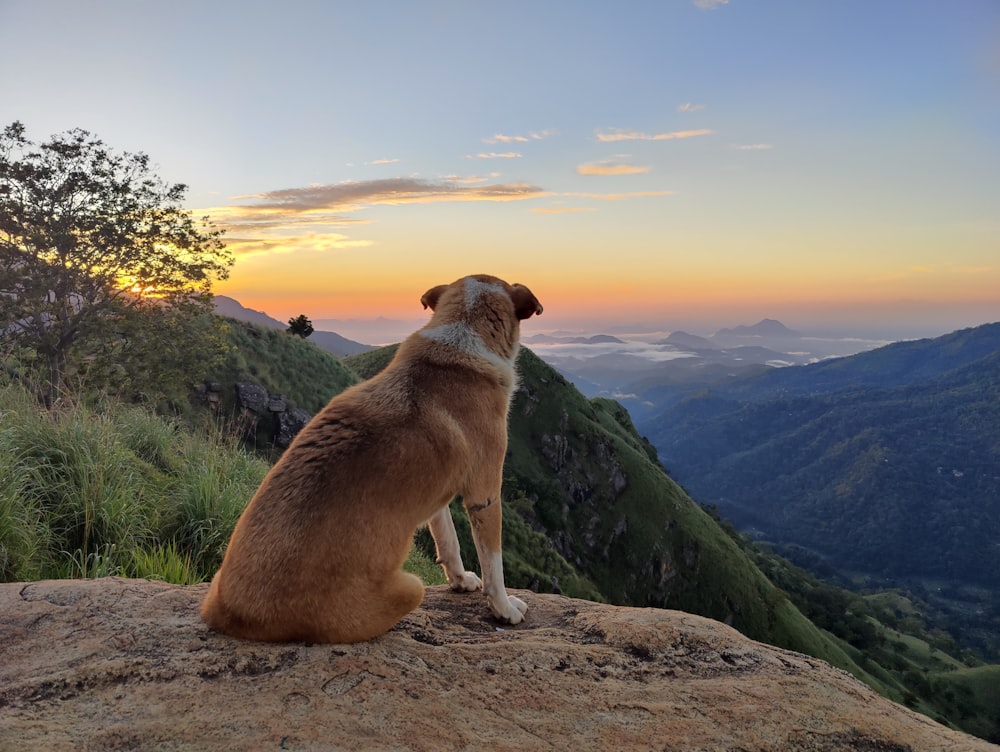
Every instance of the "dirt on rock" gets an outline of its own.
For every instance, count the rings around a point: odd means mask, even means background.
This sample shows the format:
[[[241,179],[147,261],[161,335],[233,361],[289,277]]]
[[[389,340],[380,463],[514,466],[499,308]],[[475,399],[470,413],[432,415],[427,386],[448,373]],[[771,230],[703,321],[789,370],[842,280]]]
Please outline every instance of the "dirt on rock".
[[[778,750],[900,752],[1000,750],[997,746],[947,728],[882,697],[847,674],[819,660],[751,641],[719,622],[676,611],[617,607],[515,590],[530,606],[525,623],[507,628],[490,619],[483,596],[429,587],[423,605],[383,637],[356,645],[269,644],[238,641],[209,631],[197,615],[205,585],[184,587],[149,581],[108,578],[0,584],[0,750],[429,750],[719,750],[749,752]]]

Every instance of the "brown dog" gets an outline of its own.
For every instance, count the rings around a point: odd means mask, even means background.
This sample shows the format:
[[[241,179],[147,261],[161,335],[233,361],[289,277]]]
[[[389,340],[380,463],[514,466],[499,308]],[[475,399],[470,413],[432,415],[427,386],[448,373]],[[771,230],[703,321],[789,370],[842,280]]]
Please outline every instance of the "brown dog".
[[[428,324],[405,340],[386,370],[338,395],[302,430],[264,480],[235,527],[223,561],[202,604],[201,615],[210,628],[240,638],[266,641],[357,642],[381,635],[422,602],[423,586],[418,578],[401,570],[417,527],[428,523],[448,582],[456,591],[484,590],[494,616],[513,625],[523,621],[526,604],[506,593],[501,552],[501,479],[507,443],[507,413],[515,387],[520,321],[543,311],[530,289],[482,274],[430,289],[420,300],[434,312]],[[483,579],[464,569],[448,503],[459,494],[469,515]]]

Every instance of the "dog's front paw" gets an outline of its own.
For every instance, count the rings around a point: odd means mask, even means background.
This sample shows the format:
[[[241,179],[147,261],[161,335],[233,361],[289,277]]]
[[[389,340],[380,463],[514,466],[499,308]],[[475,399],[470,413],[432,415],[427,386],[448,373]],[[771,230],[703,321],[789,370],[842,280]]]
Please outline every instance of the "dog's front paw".
[[[474,572],[466,571],[449,579],[449,584],[452,590],[458,592],[469,592],[481,590],[483,587],[483,582]]]
[[[527,605],[521,599],[512,596],[508,596],[503,599],[489,599],[489,605],[496,618],[509,624],[514,625],[521,623],[524,619],[524,615],[527,609]]]

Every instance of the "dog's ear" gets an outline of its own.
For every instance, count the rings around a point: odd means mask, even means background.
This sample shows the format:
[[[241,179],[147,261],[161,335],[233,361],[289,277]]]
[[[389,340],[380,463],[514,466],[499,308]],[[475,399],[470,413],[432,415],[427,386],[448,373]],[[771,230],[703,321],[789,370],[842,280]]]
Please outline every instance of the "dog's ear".
[[[430,308],[432,311],[436,309],[437,304],[440,297],[448,287],[448,285],[439,285],[430,289],[421,297],[420,301],[424,309]]]
[[[543,307],[531,291],[526,286],[519,284],[512,284],[511,298],[514,304],[517,317],[521,320],[527,319],[533,315],[540,315],[543,311]]]

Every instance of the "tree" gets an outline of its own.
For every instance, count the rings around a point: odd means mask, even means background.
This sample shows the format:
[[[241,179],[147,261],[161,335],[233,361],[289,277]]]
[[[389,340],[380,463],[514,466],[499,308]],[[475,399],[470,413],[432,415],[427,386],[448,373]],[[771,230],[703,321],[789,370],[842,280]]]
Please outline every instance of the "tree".
[[[300,314],[298,317],[290,318],[288,322],[289,326],[287,330],[288,333],[305,338],[309,337],[315,330],[310,320],[304,314]]]
[[[152,172],[147,154],[114,152],[89,132],[76,128],[37,145],[26,138],[24,125],[16,121],[0,133],[0,346],[5,357],[13,355],[26,374],[31,371],[40,376],[42,396],[48,403],[63,390],[68,368],[97,370],[126,362],[140,344],[142,323],[163,316],[174,322],[204,320],[211,309],[212,281],[226,278],[233,259],[221,241],[222,231],[214,228],[206,216],[197,221],[181,206],[188,187],[164,182]]]

